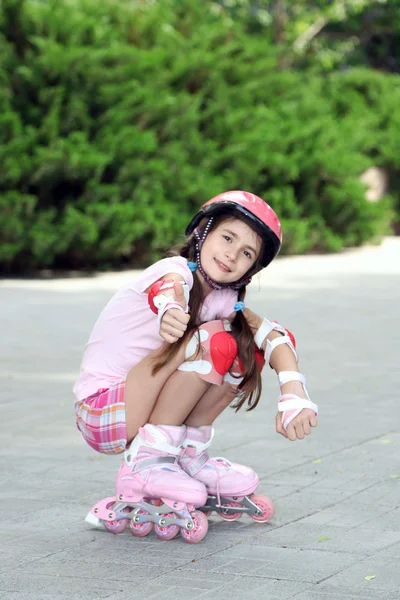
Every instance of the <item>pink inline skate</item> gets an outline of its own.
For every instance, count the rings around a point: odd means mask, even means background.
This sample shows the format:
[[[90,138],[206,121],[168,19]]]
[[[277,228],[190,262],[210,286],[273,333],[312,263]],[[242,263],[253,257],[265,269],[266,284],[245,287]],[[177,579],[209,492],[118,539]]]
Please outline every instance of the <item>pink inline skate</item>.
[[[147,424],[142,427],[129,448],[125,452],[116,480],[116,497],[105,498],[92,507],[86,518],[87,522],[95,526],[103,526],[112,533],[120,533],[129,525],[132,536],[141,537],[148,535],[153,529],[158,538],[165,540],[173,539],[180,532],[184,540],[189,543],[199,543],[205,536],[208,529],[208,522],[205,513],[194,509],[205,504],[207,499],[207,493],[204,483],[190,477],[178,464],[178,459],[182,452],[182,443],[185,438],[186,430],[184,426],[179,427]]]
[[[232,463],[226,459],[221,457],[209,458],[207,450],[211,443],[214,431],[211,426],[197,428],[187,427],[186,438],[184,442],[185,453],[179,462],[183,469],[194,478],[206,485],[208,496],[206,504],[200,508],[208,517],[214,511],[221,515],[224,520],[231,521],[239,519],[245,513],[254,520],[261,523],[269,521],[274,513],[274,507],[272,501],[265,496],[253,493],[259,485],[259,479],[256,473],[250,468],[236,463]]]

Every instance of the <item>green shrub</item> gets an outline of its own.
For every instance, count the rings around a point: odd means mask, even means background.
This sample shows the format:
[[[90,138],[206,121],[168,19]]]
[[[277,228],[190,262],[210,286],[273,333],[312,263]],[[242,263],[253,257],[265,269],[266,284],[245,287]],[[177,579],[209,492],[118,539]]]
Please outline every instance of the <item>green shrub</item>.
[[[394,154],[399,128],[398,78],[372,72],[336,73],[329,77],[277,69],[274,49],[261,37],[247,34],[221,14],[214,14],[208,6],[186,1],[135,5],[129,1],[60,0],[42,1],[4,0],[0,12],[0,264],[4,270],[24,270],[43,267],[106,267],[129,263],[143,266],[182,235],[189,218],[201,203],[225,189],[248,189],[269,200],[283,220],[285,252],[330,251],[376,238],[386,230],[391,213],[388,199],[375,205],[367,202],[358,176],[373,163],[396,169]]]

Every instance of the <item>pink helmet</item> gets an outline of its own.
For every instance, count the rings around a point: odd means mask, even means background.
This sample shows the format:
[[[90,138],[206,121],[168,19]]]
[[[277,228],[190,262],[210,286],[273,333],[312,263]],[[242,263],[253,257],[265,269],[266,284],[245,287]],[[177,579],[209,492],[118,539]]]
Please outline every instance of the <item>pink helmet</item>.
[[[218,195],[206,202],[192,219],[186,229],[186,235],[190,235],[196,228],[203,218],[217,216],[222,214],[236,216],[243,219],[259,234],[263,241],[264,250],[261,259],[261,263],[263,268],[267,266],[276,256],[280,249],[282,241],[282,231],[280,222],[274,210],[263,200],[259,197],[251,193],[244,191],[229,191]]]

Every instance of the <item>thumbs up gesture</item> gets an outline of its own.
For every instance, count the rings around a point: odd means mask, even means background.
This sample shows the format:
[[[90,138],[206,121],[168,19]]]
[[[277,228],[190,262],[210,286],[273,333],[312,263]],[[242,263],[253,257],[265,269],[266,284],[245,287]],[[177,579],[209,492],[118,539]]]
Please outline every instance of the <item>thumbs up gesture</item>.
[[[187,302],[184,293],[182,283],[176,281],[173,288],[168,291],[168,295],[171,295],[171,300],[181,306],[182,310],[172,307],[165,312],[162,318],[159,332],[161,337],[168,343],[173,343],[179,340],[185,334],[190,317],[189,313],[183,312],[187,310]]]

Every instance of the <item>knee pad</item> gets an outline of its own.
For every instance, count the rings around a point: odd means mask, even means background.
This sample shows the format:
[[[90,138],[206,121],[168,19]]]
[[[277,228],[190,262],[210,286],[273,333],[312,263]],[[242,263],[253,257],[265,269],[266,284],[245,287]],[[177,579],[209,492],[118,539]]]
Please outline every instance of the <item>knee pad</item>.
[[[237,354],[237,343],[235,339],[225,328],[223,321],[219,320],[202,324],[196,331],[186,347],[185,356],[187,359],[194,355],[197,357],[193,360],[187,360],[178,367],[178,370],[195,372],[204,380],[212,384],[222,385],[224,377],[231,367]]]
[[[236,356],[231,369],[224,377],[224,382],[229,382],[230,384],[238,386],[242,382],[245,369],[242,361],[239,356]],[[255,345],[255,358],[259,368],[260,372],[261,372],[266,362],[262,351]]]

